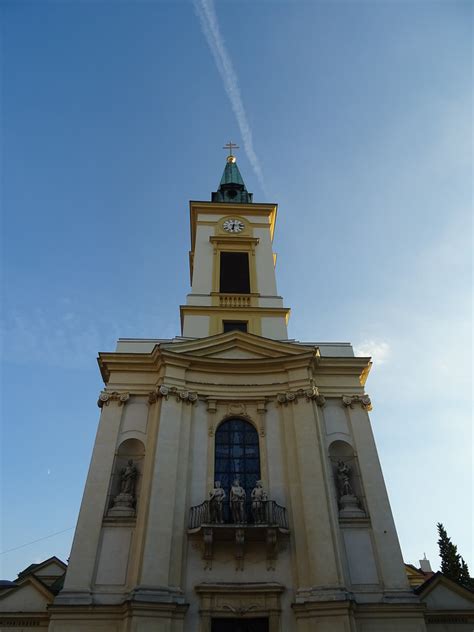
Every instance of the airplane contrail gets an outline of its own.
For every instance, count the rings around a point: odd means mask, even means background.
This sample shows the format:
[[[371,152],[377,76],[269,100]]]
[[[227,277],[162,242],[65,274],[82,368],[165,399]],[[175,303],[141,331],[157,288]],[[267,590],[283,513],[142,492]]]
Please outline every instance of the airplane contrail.
[[[236,117],[242,138],[245,151],[264,193],[266,189],[261,166],[253,146],[252,134],[243,103],[237,76],[223,39],[219,26],[213,0],[192,0],[201,24],[201,27],[207,41],[223,83],[225,91],[230,101],[232,109]]]

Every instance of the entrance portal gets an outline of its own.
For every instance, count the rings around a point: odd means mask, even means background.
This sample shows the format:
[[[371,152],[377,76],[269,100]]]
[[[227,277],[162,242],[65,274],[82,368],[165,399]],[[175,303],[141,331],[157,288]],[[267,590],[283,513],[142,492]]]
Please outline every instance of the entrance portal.
[[[213,618],[212,623],[211,632],[269,632],[269,623],[268,618],[255,618],[249,619],[241,618],[237,619],[231,618]]]

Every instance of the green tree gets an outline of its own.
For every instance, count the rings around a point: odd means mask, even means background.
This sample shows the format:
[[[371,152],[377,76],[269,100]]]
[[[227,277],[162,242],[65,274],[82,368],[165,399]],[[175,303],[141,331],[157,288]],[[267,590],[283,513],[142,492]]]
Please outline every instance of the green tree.
[[[438,523],[437,526],[439,537],[438,542],[441,560],[441,571],[444,575],[453,580],[472,590],[474,587],[474,581],[470,576],[468,566],[465,561],[457,551],[457,546],[452,543],[442,523]]]

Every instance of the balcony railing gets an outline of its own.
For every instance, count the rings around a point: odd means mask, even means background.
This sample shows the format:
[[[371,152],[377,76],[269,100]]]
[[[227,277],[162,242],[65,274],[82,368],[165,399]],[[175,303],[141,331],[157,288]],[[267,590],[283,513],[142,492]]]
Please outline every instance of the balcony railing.
[[[263,521],[256,523],[253,518],[251,510],[251,502],[246,503],[246,522],[237,524],[233,522],[228,501],[223,503],[223,512],[224,526],[240,526],[253,527],[266,526],[277,527],[281,529],[288,530],[288,521],[286,508],[271,500],[263,501],[264,506]],[[219,524],[211,521],[209,501],[205,501],[199,505],[190,508],[188,529],[193,530],[198,529],[204,526],[220,526]]]
[[[221,294],[219,297],[219,303],[220,307],[229,308],[247,308],[251,306],[251,296],[244,294]]]
[[[245,503],[245,521],[237,523],[233,521],[229,501],[224,502],[222,508],[222,516],[223,522],[211,520],[210,502],[206,501],[190,508],[188,531],[188,537],[200,539],[203,559],[205,569],[211,569],[214,556],[214,542],[218,542],[222,545],[231,545],[234,552],[236,570],[243,570],[244,566],[246,543],[251,542],[258,545],[260,551],[266,551],[267,570],[275,570],[280,544],[280,540],[289,537],[288,521],[286,509],[271,500],[263,501],[263,511],[259,507],[258,520],[254,519],[252,512],[252,501]]]

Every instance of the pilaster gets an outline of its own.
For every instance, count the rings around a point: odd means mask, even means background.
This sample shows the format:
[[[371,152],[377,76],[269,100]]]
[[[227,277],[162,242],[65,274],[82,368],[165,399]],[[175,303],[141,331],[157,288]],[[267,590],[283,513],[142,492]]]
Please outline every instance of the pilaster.
[[[385,591],[405,592],[411,596],[405,571],[399,543],[384,480],[366,407],[362,401],[349,409],[352,431],[358,456],[358,460],[365,491],[375,545]]]
[[[129,396],[126,392],[120,393],[103,391],[99,397],[98,405],[102,410],[97,434],[73,543],[68,570],[66,574],[64,589],[57,598],[57,601],[68,601],[91,602],[90,594],[95,566],[97,557],[102,524],[115,455],[118,434],[119,434],[123,408]]]
[[[292,414],[300,478],[302,503],[307,543],[307,554],[310,566],[307,586],[316,587],[333,587],[337,589],[341,580],[337,565],[333,538],[329,516],[328,500],[325,485],[325,476],[321,460],[318,456],[320,449],[320,442],[317,432],[312,402],[307,399],[300,399],[298,403],[288,407]]]
[[[170,397],[162,393],[160,416],[150,489],[147,528],[145,535],[140,582],[135,592],[138,598],[160,601],[170,599],[184,601],[180,588],[172,581],[179,581],[179,572],[175,569],[180,568],[181,553],[178,560],[175,559],[179,545],[175,531],[177,522],[181,522],[181,529],[184,529],[185,493],[185,473],[179,470],[186,469],[187,461],[182,462],[183,450],[187,451],[189,440],[189,413],[184,412],[194,404],[182,396]]]

